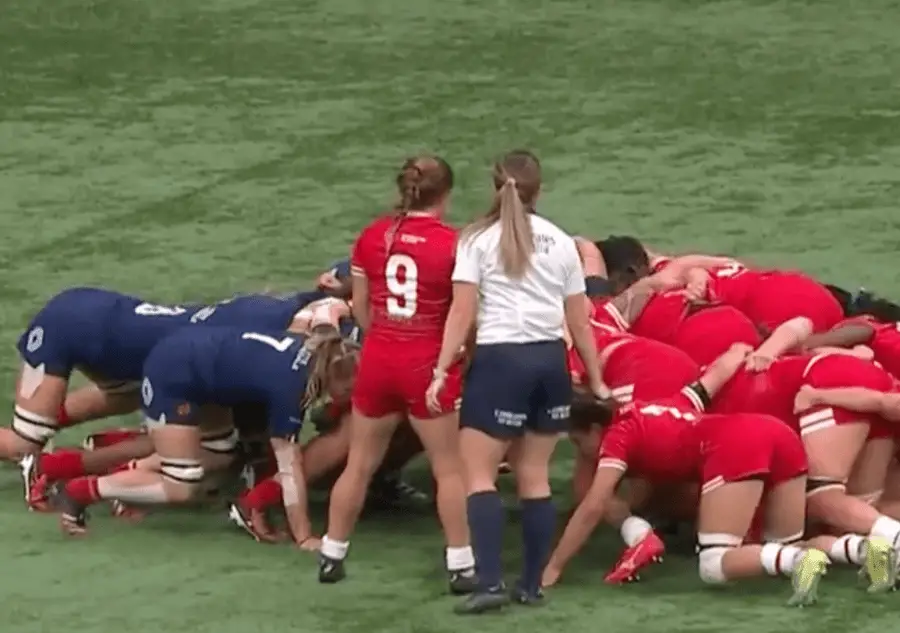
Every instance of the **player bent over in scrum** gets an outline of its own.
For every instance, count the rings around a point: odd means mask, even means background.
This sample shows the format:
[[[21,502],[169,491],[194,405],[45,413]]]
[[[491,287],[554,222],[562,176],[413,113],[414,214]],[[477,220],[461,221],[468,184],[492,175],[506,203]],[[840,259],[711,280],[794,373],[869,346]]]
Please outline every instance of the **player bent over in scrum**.
[[[356,347],[343,341],[334,329],[310,336],[285,336],[283,332],[248,332],[237,328],[185,328],[160,343],[147,360],[142,388],[143,411],[159,461],[159,472],[132,470],[106,476],[78,478],[69,482],[57,495],[63,529],[72,535],[86,532],[85,507],[101,499],[117,499],[127,503],[173,503],[189,501],[199,492],[204,476],[202,437],[197,425],[200,406],[210,404],[228,407],[248,401],[266,404],[272,446],[277,458],[290,530],[295,541],[305,549],[317,549],[319,542],[312,534],[306,507],[306,491],[299,447],[292,442],[301,425],[306,405],[326,392],[347,392],[352,386],[356,362]]]
[[[764,574],[793,576],[794,593],[789,604],[801,606],[815,602],[818,582],[830,563],[827,555],[812,543],[810,549],[796,545],[803,538],[806,462],[801,441],[778,419],[759,415],[720,416],[703,414],[711,394],[716,393],[744,361],[751,348],[738,344],[717,360],[697,382],[685,388],[676,398],[654,402],[638,402],[618,408],[600,446],[598,468],[590,490],[572,517],[544,573],[544,585],[556,584],[567,562],[578,552],[603,514],[624,472],[634,472],[652,480],[673,481],[693,479],[699,471],[703,480],[698,520],[699,566],[701,580],[715,584]],[[760,503],[765,503],[768,542],[764,545],[741,545]]]
[[[331,492],[328,528],[320,555],[319,582],[336,583],[345,577],[344,561],[349,549],[349,538],[363,505],[370,480],[382,461],[397,427],[407,418],[424,446],[437,486],[437,509],[446,539],[446,564],[452,592],[465,593],[472,589],[475,563],[466,522],[464,487],[458,437],[459,422],[456,410],[460,379],[458,367],[450,368],[446,378],[447,390],[437,410],[429,410],[424,397],[441,347],[443,329],[453,295],[451,278],[454,262],[456,231],[443,221],[454,179],[449,165],[439,157],[421,156],[406,161],[396,179],[400,201],[393,213],[376,220],[362,231],[352,251],[352,293],[354,316],[365,334],[360,361],[360,370],[353,396],[350,448],[347,465]]]
[[[201,325],[239,327],[266,330],[286,330],[307,335],[314,326],[330,324],[337,328],[349,315],[349,306],[339,299],[324,297],[322,292],[296,293],[284,299],[267,295],[243,295],[208,306],[153,306],[143,302],[135,308],[139,318],[126,329],[139,344],[111,346],[110,352],[130,353],[140,360],[149,352],[156,340],[168,332],[163,326],[175,327]],[[20,463],[26,494],[26,503],[30,509],[40,511],[48,509],[46,494],[50,484],[86,475],[101,475],[130,460],[144,459],[154,452],[148,437],[132,433],[128,441],[83,452],[66,449],[55,453],[26,456]],[[94,386],[86,387],[66,396],[65,406],[61,408],[60,419],[80,422],[136,410],[140,403],[136,388],[139,379],[134,379],[132,393],[125,392],[116,398]],[[116,294],[99,291],[101,296]],[[135,362],[131,372],[140,364]],[[136,330],[144,336],[135,336]],[[93,436],[87,439],[93,444]]]

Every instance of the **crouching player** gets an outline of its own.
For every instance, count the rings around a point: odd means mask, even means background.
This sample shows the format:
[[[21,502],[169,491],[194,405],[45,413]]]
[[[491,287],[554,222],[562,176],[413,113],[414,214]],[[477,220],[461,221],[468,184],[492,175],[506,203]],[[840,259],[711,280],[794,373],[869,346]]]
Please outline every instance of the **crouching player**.
[[[819,537],[829,543],[811,543],[809,548],[800,547],[805,521],[806,458],[799,438],[778,419],[761,415],[710,416],[702,413],[709,400],[732,376],[751,350],[748,346],[736,345],[716,361],[697,382],[687,387],[675,398],[653,402],[635,402],[617,410],[600,446],[598,468],[588,494],[576,510],[546,568],[543,580],[545,586],[555,584],[569,560],[576,554],[604,514],[617,485],[626,471],[653,481],[691,481],[699,472],[702,482],[698,521],[699,565],[701,580],[715,584],[764,574],[792,576],[794,592],[789,604],[801,606],[815,602],[818,582],[829,564],[829,557],[815,545],[832,545],[834,537]],[[744,546],[743,541],[760,504],[765,506],[767,544]]]
[[[292,441],[300,427],[305,407],[326,392],[341,394],[352,387],[356,363],[356,346],[345,342],[332,327],[308,337],[246,331],[233,328],[191,328],[177,332],[158,345],[147,360],[142,386],[143,410],[159,463],[159,471],[131,470],[100,477],[75,478],[58,490],[55,501],[61,510],[61,524],[65,532],[75,535],[86,532],[85,507],[101,499],[116,499],[128,503],[176,503],[191,500],[199,490],[204,477],[204,459],[198,422],[203,405],[231,406],[246,402],[265,403],[272,447],[276,455],[291,535],[302,548],[314,550],[320,543],[312,534],[306,508],[306,489],[299,447]]]

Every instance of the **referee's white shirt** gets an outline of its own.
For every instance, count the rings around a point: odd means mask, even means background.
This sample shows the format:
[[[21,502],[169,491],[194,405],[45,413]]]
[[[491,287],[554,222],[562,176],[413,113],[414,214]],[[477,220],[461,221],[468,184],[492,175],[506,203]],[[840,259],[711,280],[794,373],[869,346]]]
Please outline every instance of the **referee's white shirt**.
[[[476,344],[527,343],[562,339],[565,319],[564,301],[567,297],[585,292],[584,272],[574,239],[554,224],[538,215],[529,214],[535,245],[528,270],[521,279],[511,279],[505,274],[499,253],[500,226],[499,222],[458,244],[452,281],[477,284],[479,289],[479,308]]]

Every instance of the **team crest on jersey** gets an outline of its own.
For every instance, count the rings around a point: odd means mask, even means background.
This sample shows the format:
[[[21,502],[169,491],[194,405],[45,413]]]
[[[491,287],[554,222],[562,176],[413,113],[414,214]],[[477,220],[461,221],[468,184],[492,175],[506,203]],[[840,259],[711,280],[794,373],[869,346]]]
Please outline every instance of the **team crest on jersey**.
[[[180,418],[188,417],[191,413],[191,405],[188,403],[181,403],[176,408],[176,413]]]
[[[153,398],[153,389],[151,384],[148,378],[144,378],[141,387],[141,393],[143,402],[145,406],[149,406],[152,402]]]
[[[31,330],[28,334],[26,342],[26,350],[31,353],[37,351],[43,345],[44,331],[39,325]]]

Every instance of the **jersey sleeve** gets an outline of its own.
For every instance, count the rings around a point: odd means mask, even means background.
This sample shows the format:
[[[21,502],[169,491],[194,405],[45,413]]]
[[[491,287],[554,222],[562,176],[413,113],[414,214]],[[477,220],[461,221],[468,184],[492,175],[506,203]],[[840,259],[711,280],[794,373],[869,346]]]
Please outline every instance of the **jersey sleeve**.
[[[591,319],[593,327],[604,326],[623,333],[627,332],[629,328],[629,324],[621,313],[612,302],[608,300],[600,302],[594,302]]]
[[[268,414],[268,429],[271,438],[291,439],[296,437],[300,432],[305,411],[301,405],[300,396],[294,389],[287,388],[274,390],[267,404]]]
[[[710,398],[705,388],[700,381],[698,381],[684,387],[676,397],[678,406],[689,411],[704,413]]]
[[[355,242],[351,251],[350,266],[350,272],[352,276],[366,277],[366,261],[368,237],[370,233],[369,229],[364,229]]]
[[[627,471],[632,442],[631,425],[620,423],[615,423],[606,430],[599,448],[597,469],[604,468],[613,468],[623,472]]]
[[[566,297],[582,294],[586,293],[586,286],[583,267],[574,238],[565,241],[563,245],[564,267],[566,278],[564,284],[564,293]]]
[[[452,275],[452,282],[458,282],[478,284],[481,279],[481,273],[482,253],[477,237],[462,238],[458,242],[456,248],[455,264]]]

